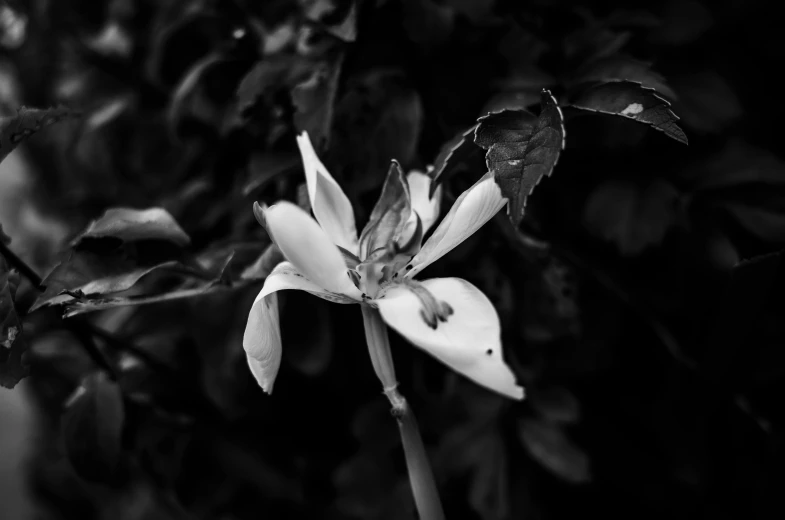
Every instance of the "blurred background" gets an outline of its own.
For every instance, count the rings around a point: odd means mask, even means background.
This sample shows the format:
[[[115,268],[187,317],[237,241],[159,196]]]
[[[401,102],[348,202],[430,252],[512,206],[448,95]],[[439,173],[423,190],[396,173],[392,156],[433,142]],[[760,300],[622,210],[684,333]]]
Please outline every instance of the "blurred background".
[[[443,211],[487,170],[484,150],[472,141],[477,119],[491,112],[525,110],[540,115],[542,89],[552,92],[562,111],[567,143],[552,174],[539,180],[518,226],[502,214],[428,270],[428,277],[460,276],[486,292],[501,317],[505,356],[529,395],[522,403],[507,401],[454,374],[395,334],[390,336],[401,389],[417,413],[449,519],[567,519],[579,514],[618,518],[782,518],[785,363],[785,171],[780,123],[785,115],[779,72],[785,62],[785,43],[774,2],[741,1],[382,0],[0,0],[0,238],[5,252],[0,276],[0,519],[415,519],[397,429],[368,360],[359,310],[293,292],[280,295],[284,360],[272,395],[263,394],[248,371],[241,342],[249,308],[279,254],[252,215],[251,204],[285,199],[307,205],[295,135],[307,130],[321,157],[353,202],[359,227],[367,220],[392,159],[429,174],[444,187]],[[158,208],[150,225],[136,222],[137,210]]]

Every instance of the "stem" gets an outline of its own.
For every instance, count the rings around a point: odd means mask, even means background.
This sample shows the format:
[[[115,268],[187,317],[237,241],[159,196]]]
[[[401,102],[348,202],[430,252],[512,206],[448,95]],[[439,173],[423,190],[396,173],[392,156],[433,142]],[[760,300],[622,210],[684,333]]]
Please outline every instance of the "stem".
[[[398,390],[386,326],[377,310],[367,305],[361,304],[365,328],[366,338],[373,367],[383,386],[384,392],[392,406],[391,413],[397,420],[404,450],[410,482],[416,507],[421,520],[445,520],[438,491],[414,413]]]

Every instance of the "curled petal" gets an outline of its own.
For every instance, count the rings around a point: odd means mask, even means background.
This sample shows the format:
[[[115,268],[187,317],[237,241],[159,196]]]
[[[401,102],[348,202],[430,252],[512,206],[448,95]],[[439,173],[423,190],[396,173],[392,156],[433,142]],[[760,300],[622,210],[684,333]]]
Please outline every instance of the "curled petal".
[[[330,293],[305,277],[289,262],[280,262],[266,279],[263,287],[251,307],[243,340],[249,366],[258,383],[264,391],[271,393],[274,381],[279,369],[281,360],[281,342],[277,296],[276,291],[290,289],[303,290],[327,300],[338,303],[356,303],[355,301],[339,294]]]
[[[491,173],[486,173],[479,181],[460,195],[446,216],[410,263],[411,269],[404,273],[406,277],[410,278],[454,248],[474,233],[500,210],[508,200],[502,196],[501,191]]]
[[[504,361],[502,355],[499,318],[492,304],[482,292],[467,281],[457,278],[435,278],[413,285],[407,283],[388,286],[373,302],[377,305],[385,322],[411,342],[454,370],[483,386],[513,399],[523,399],[524,389],[517,385],[514,374]]]
[[[360,301],[361,294],[349,277],[342,253],[316,221],[303,210],[294,204],[284,201],[274,205],[264,211],[264,219],[268,232],[286,259],[294,265],[298,271],[312,282],[328,292],[339,294]]]
[[[429,192],[431,185],[431,179],[427,174],[417,171],[411,171],[407,176],[412,208],[419,216],[422,221],[423,233],[425,233],[432,227],[439,215],[442,192],[441,186],[438,187],[434,193],[433,197],[429,197]]]
[[[352,206],[348,198],[318,157],[306,132],[296,137],[303,161],[308,192],[312,210],[314,215],[333,243],[356,255],[358,251],[358,243],[356,227]]]

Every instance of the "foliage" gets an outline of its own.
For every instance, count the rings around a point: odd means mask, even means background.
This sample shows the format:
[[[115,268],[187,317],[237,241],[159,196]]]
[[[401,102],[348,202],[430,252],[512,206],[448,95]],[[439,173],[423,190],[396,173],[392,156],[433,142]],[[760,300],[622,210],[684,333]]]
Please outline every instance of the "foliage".
[[[10,243],[0,231],[0,384],[11,387],[25,376],[43,416],[31,466],[31,487],[46,518],[413,518],[413,506],[396,431],[368,362],[359,312],[299,293],[278,295],[285,357],[273,396],[263,394],[248,371],[241,345],[247,314],[261,283],[281,256],[252,215],[253,202],[302,201],[303,175],[294,136],[308,130],[320,156],[351,199],[359,225],[378,217],[373,207],[390,169],[428,171],[448,203],[489,170],[511,202],[508,210],[432,267],[429,276],[462,276],[484,290],[502,319],[505,354],[529,396],[523,403],[506,402],[456,376],[398,338],[390,338],[402,389],[419,418],[449,518],[557,518],[594,514],[606,517],[746,518],[781,509],[783,445],[784,322],[785,169],[780,138],[770,129],[785,117],[776,71],[784,58],[782,32],[763,1],[609,3],[499,0],[61,0],[0,1],[0,161],[13,151],[28,162],[35,193],[24,202],[69,230],[58,257],[38,258],[33,252],[13,249],[38,221],[1,213]]]

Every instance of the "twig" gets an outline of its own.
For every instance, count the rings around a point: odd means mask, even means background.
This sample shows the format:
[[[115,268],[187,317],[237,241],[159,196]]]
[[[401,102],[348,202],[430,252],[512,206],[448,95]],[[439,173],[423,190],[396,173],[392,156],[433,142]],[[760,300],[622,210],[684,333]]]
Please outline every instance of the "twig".
[[[373,366],[384,388],[384,392],[392,406],[391,411],[398,423],[406,460],[408,473],[416,507],[421,520],[444,520],[444,514],[428,457],[420,433],[416,419],[406,400],[398,390],[389,344],[386,326],[377,310],[367,305],[361,305],[364,321],[366,337]]]

